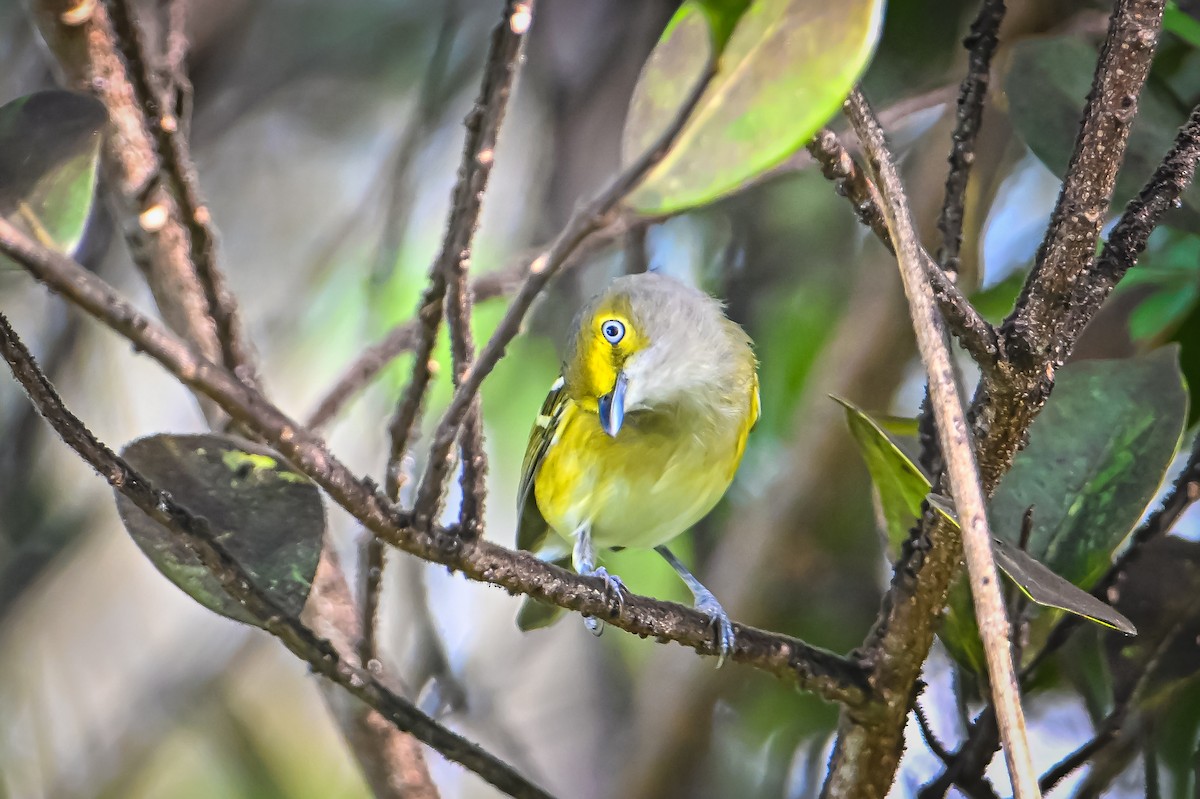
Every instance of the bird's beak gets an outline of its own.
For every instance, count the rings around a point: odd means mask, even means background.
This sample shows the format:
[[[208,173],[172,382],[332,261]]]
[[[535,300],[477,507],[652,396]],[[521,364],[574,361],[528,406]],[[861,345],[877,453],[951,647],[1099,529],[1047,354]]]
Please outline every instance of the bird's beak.
[[[618,371],[615,383],[611,392],[599,398],[598,407],[601,428],[612,437],[616,437],[622,425],[625,413],[625,401],[628,379],[623,371]]]

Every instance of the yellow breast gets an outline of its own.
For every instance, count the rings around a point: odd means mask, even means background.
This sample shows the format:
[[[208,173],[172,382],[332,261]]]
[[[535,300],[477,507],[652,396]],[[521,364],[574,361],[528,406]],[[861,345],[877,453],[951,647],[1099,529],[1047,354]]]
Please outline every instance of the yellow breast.
[[[746,438],[758,409],[748,406],[745,418],[693,424],[679,414],[641,412],[630,414],[615,439],[601,429],[597,415],[569,401],[533,484],[537,506],[549,525],[568,541],[581,524],[590,523],[594,543],[601,547],[653,547],[671,540],[707,514],[726,491],[741,460]]]

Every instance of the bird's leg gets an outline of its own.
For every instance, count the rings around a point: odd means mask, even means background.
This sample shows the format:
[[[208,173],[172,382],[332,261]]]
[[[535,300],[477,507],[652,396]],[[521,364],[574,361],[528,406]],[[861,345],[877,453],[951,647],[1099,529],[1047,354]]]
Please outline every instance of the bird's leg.
[[[718,658],[718,669],[732,651],[735,643],[735,637],[730,618],[716,598],[682,563],[666,546],[661,545],[654,548],[674,569],[693,594],[695,608],[709,617],[710,621],[716,632],[716,646]]]
[[[596,554],[591,538],[590,523],[585,523],[574,532],[575,541],[572,554],[573,565],[576,572],[584,576],[598,577],[603,580],[606,592],[619,612],[623,606],[626,589],[619,577],[612,575],[602,566],[595,566]],[[593,634],[599,635],[604,627],[600,621],[585,614],[585,624]]]

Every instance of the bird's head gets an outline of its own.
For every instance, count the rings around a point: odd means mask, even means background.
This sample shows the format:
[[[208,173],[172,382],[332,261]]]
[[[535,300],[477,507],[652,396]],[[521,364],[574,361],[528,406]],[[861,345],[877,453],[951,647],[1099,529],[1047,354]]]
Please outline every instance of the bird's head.
[[[582,309],[575,322],[576,333],[566,358],[564,374],[569,393],[586,409],[597,411],[603,430],[616,437],[627,414],[666,406],[718,408],[753,378],[755,360],[746,334],[726,318],[718,300],[665,275],[649,273],[620,277]]]

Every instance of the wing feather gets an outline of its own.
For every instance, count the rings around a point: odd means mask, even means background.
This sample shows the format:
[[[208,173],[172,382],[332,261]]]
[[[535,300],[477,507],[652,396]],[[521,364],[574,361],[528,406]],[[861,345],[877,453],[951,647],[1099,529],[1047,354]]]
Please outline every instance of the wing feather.
[[[534,551],[540,548],[550,532],[550,528],[537,506],[534,488],[536,477],[547,452],[554,442],[558,428],[568,401],[564,380],[561,376],[552,386],[540,410],[531,432],[523,462],[518,497],[519,521],[517,535],[517,545],[518,549]]]

